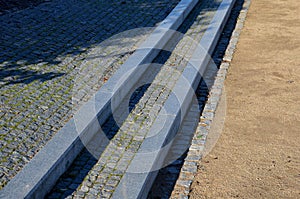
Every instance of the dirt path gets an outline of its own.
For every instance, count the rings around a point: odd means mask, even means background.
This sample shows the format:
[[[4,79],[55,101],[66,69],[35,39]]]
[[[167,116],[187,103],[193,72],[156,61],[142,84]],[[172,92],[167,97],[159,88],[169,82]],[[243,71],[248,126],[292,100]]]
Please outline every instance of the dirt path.
[[[252,0],[245,24],[225,83],[227,107],[225,126],[221,136],[213,150],[200,162],[200,168],[192,186],[191,199],[206,198],[300,198],[300,13],[300,0]]]

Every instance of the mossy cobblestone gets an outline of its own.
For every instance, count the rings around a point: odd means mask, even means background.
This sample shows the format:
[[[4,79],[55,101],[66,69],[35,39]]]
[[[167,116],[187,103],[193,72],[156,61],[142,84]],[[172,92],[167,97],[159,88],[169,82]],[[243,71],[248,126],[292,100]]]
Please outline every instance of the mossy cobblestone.
[[[0,90],[1,94],[0,103],[0,178],[1,176],[0,187],[2,187],[23,168],[26,164],[55,134],[69,119],[74,111],[98,90],[130,55],[137,48],[136,44],[146,38],[152,29],[145,30],[140,33],[108,45],[98,45],[103,41],[118,33],[136,28],[149,27],[155,26],[166,17],[169,12],[175,7],[179,0],[153,2],[148,0],[134,1],[128,1],[124,4],[122,0],[108,1],[78,1],[68,0],[64,1],[54,0],[27,9],[8,13],[0,16]],[[101,55],[106,58],[96,57],[92,55]],[[77,88],[79,81],[82,86]],[[94,76],[85,74],[99,74]]]

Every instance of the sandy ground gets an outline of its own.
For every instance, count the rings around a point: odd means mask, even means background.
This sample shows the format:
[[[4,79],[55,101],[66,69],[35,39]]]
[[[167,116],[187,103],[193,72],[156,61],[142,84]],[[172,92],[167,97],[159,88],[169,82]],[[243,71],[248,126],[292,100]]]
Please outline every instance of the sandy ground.
[[[225,123],[221,136],[212,151],[201,161],[198,173],[193,183],[190,195],[192,199],[205,198],[300,198],[300,0],[253,0],[245,23],[225,84],[227,105]]]

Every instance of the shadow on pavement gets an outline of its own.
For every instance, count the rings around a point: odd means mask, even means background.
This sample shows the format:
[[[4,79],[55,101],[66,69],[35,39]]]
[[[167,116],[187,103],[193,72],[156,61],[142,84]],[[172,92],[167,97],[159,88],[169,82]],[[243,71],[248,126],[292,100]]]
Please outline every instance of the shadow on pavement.
[[[8,13],[4,15],[0,16],[0,80],[2,84],[29,83],[35,80],[39,80],[43,81],[63,75],[74,69],[70,66],[57,67],[62,61],[63,57],[78,55],[85,52],[91,47],[118,33],[135,28],[148,27],[152,27],[165,18],[167,13],[174,7],[178,0],[167,4],[167,0],[151,1],[126,1],[116,0],[112,1],[96,0],[89,1],[79,0],[54,0],[50,2],[44,2],[36,7],[15,12]],[[33,70],[31,65],[37,65]],[[49,68],[52,69],[49,73]]]

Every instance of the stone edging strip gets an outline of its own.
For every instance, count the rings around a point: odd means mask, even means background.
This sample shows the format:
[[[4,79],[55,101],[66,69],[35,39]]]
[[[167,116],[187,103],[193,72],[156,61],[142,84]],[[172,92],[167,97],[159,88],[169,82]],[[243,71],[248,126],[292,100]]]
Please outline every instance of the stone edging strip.
[[[176,135],[182,121],[191,104],[195,91],[210,60],[210,57],[213,52],[229,16],[235,0],[223,0],[209,26],[203,36],[198,46],[189,62],[164,105],[162,109],[166,110],[160,112],[142,144],[134,158],[130,164],[112,196],[113,199],[126,198],[134,199],[135,198],[147,198],[148,193],[155,179],[160,168],[162,168],[163,162],[168,152],[172,142],[172,140]]]
[[[228,69],[232,60],[234,51],[236,47],[238,40],[240,34],[251,2],[251,0],[244,0],[243,7],[239,14],[235,28],[233,31],[223,59],[212,86],[208,100],[205,106],[198,126],[196,132],[193,137],[191,144],[183,165],[181,169],[180,174],[177,180],[173,191],[171,197],[172,198],[188,199],[192,183],[197,172],[197,168],[202,157],[201,155],[204,149],[207,137],[209,133],[211,127],[214,120],[217,109],[220,102],[224,87],[224,83]],[[205,115],[213,115],[213,117],[205,117]],[[193,165],[194,169],[191,169],[191,165]]]
[[[51,189],[59,177],[63,174],[83,148],[85,143],[88,143],[90,140],[113,111],[112,104],[117,107],[125,96],[141,77],[148,67],[138,67],[141,65],[150,64],[160,51],[156,49],[162,49],[172,36],[174,31],[167,31],[177,29],[195,6],[198,0],[181,0],[178,4],[166,18],[151,34],[128,59],[120,68],[85,105],[83,105],[70,121],[61,129],[57,133],[35,156],[0,192],[0,198],[43,198]]]

